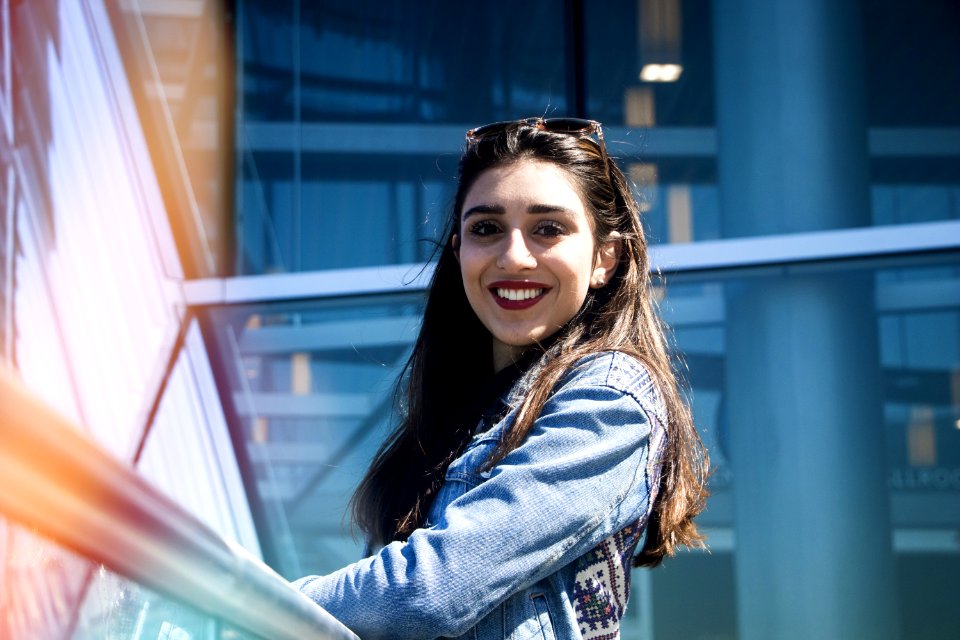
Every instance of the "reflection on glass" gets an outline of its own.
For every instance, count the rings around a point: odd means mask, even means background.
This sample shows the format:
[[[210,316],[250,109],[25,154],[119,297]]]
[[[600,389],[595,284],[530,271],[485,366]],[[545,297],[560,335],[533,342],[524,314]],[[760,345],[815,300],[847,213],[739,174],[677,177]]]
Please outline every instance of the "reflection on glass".
[[[680,78],[683,69],[681,65],[671,64],[645,64],[640,72],[640,79],[646,82],[675,82]]]
[[[236,271],[243,274],[284,272],[415,262],[429,258],[432,231],[448,206],[464,130],[479,123],[566,110],[564,5],[544,0],[525,2],[521,14],[536,17],[536,28],[527,20],[503,20],[519,9],[505,0],[480,3],[420,2],[282,2],[250,0],[238,4],[236,44],[241,95],[237,126]]]
[[[667,563],[669,571],[653,573],[656,637],[735,637],[737,612],[758,596],[748,589],[699,591],[686,581],[700,575],[711,584],[734,584],[734,560],[745,541],[741,510],[736,509],[737,480],[752,473],[762,459],[744,456],[745,445],[736,441],[737,432],[765,433],[781,429],[777,439],[786,450],[766,452],[787,468],[795,459],[809,475],[801,493],[813,491],[823,509],[835,491],[816,489],[817,462],[790,448],[795,440],[763,405],[770,397],[797,409],[787,431],[810,431],[817,414],[839,407],[870,403],[875,422],[855,426],[851,412],[838,428],[858,435],[849,458],[834,466],[847,484],[860,481],[861,456],[879,441],[877,465],[887,489],[883,502],[890,513],[879,520],[890,524],[903,637],[954,638],[960,631],[960,624],[951,613],[953,592],[946,575],[955,575],[960,546],[960,428],[960,256],[950,254],[915,267],[797,267],[718,278],[675,275],[661,306],[688,368],[695,419],[711,451],[713,495],[700,521],[711,533],[712,557],[691,555]],[[750,410],[731,411],[731,391],[745,384],[744,362],[755,369],[751,384],[738,390],[752,399]],[[783,469],[772,478],[785,501],[798,490]],[[877,381],[862,391],[845,371],[856,371]],[[836,339],[841,333],[870,338],[874,346],[858,347],[858,338]],[[870,517],[865,504],[859,504],[853,523]],[[830,526],[830,539],[840,540],[842,526]],[[851,558],[846,554],[832,560],[850,569]],[[692,607],[705,613],[696,620],[684,613]],[[827,388],[814,379],[839,381]],[[682,567],[682,574],[673,572],[673,562]],[[684,602],[683,611],[674,605],[677,598]],[[803,554],[802,542],[794,551]]]
[[[18,526],[0,518],[0,639],[67,637],[73,625],[76,608],[82,596],[90,570],[88,562],[38,537]]]
[[[0,638],[8,640],[57,638],[83,640],[245,640],[251,636],[190,607],[161,597],[142,586],[120,577],[97,565],[12,523],[0,519]]]
[[[222,275],[229,269],[231,169],[230,153],[233,70],[226,4],[217,0],[199,0],[186,3],[106,2],[126,72],[130,89],[136,103],[152,158],[185,265],[185,270],[190,277]]]
[[[278,571],[289,578],[332,571],[361,557],[361,543],[351,537],[346,514],[348,500],[385,435],[393,414],[393,386],[407,358],[420,320],[420,294],[315,302],[292,305],[265,305],[212,310],[213,324],[218,327],[217,345],[227,362],[234,411],[243,428],[260,498],[270,517],[266,525],[277,547]]]
[[[176,640],[215,640],[232,636],[221,634],[218,621],[187,606],[164,599],[137,584],[124,579],[100,567],[95,569],[86,592],[86,596],[77,614],[76,628],[72,637],[78,640],[132,640],[139,639]]]
[[[687,243],[696,241],[715,240],[721,237],[720,219],[715,162],[711,159],[644,159],[625,163],[626,172],[634,187],[636,196],[640,205],[645,229],[651,244]]]
[[[869,404],[866,414],[875,417],[851,445],[858,451],[874,443],[880,505],[890,513],[883,526],[891,530],[904,637],[952,638],[960,629],[941,602],[951,594],[941,575],[960,551],[955,532],[960,528],[960,428],[960,256],[948,254],[917,263],[788,267],[714,276],[673,276],[661,305],[687,369],[696,422],[711,452],[715,470],[711,482],[713,495],[700,521],[709,533],[712,555],[689,553],[666,562],[666,568],[638,578],[624,638],[657,637],[736,637],[738,608],[758,595],[749,589],[736,590],[735,569],[739,543],[735,483],[743,474],[737,458],[737,431],[764,429],[768,418],[759,412],[731,412],[731,384],[742,384],[745,365],[773,344],[774,365],[758,370],[761,381],[744,392],[757,398],[778,394],[785,402],[800,403],[806,393],[794,370],[805,369],[827,379],[836,371],[874,372],[871,392],[859,393],[849,381],[832,388],[841,405]],[[331,299],[294,304],[256,305],[211,310],[221,349],[230,354],[231,397],[243,428],[261,500],[265,501],[280,571],[288,577],[332,571],[361,557],[361,543],[350,538],[346,503],[383,436],[392,412],[391,388],[407,355],[420,317],[419,295]],[[788,431],[809,428],[809,411],[797,410]],[[904,573],[902,564],[919,555],[944,562],[920,562]],[[834,342],[845,331],[861,338]],[[705,614],[693,621],[688,614],[691,607]],[[698,589],[702,585],[728,585],[722,589]],[[917,635],[922,628],[938,630],[928,636]],[[787,340],[792,334],[803,338],[795,344]]]
[[[200,332],[194,320],[186,333],[184,344],[171,371],[151,429],[136,464],[139,474],[222,537],[238,543],[259,557],[260,553],[254,525],[250,513],[207,354]]]
[[[585,20],[586,41],[585,52],[587,102],[591,117],[600,120],[609,126],[623,125],[633,127],[714,127],[714,70],[711,3],[705,0],[611,0],[602,4],[602,10],[587,9]],[[637,103],[638,91],[646,105],[638,118]]]
[[[520,7],[506,0],[477,3],[453,3],[436,0],[413,2],[360,0],[345,4],[328,0],[281,2],[249,0],[241,3],[237,36],[237,46],[243,90],[244,118],[251,121],[303,122],[482,122],[540,113],[546,105],[564,109],[564,7],[548,0],[529,0]],[[535,18],[535,29],[527,19],[503,20],[520,14]]]

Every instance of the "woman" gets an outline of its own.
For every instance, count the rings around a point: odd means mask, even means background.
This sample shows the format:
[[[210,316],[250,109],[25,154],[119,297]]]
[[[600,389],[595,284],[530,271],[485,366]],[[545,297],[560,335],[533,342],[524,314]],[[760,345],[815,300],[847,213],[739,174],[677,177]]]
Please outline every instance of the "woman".
[[[692,519],[704,508],[707,459],[674,379],[652,298],[646,248],[638,208],[621,171],[607,155],[599,122],[585,120],[532,118],[469,130],[452,217],[429,292],[422,327],[398,390],[402,397],[400,425],[377,455],[354,498],[354,518],[377,553],[328,576],[302,578],[295,585],[363,638],[616,638],[628,597],[630,565],[653,566],[680,546],[704,545]]]

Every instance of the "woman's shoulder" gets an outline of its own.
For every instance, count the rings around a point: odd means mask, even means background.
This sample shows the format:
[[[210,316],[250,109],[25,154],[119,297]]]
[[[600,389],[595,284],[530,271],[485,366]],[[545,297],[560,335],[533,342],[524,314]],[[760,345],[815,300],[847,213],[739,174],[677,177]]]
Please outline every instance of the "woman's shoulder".
[[[662,420],[666,420],[666,406],[659,390],[655,379],[648,366],[638,357],[627,352],[613,350],[594,353],[580,359],[572,365],[557,385],[556,390],[580,387],[606,387],[633,397],[641,407],[651,412]]]
[[[641,390],[653,384],[653,378],[646,364],[639,358],[627,352],[612,350],[593,353],[579,359],[571,365],[561,380],[560,386],[575,385],[592,385],[609,386],[626,391],[636,391]]]

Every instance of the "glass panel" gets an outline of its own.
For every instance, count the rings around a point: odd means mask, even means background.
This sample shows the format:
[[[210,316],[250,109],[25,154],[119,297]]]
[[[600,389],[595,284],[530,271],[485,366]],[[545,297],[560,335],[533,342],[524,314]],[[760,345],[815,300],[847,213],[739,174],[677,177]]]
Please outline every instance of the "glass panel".
[[[153,485],[224,538],[237,542],[259,557],[260,550],[249,507],[205,348],[196,322],[192,322],[186,334],[184,347],[180,352],[166,385],[156,416],[137,463],[137,471]]]
[[[956,578],[960,573],[960,554],[909,552],[899,556],[897,566],[900,582],[901,614],[905,623],[902,637],[929,640],[948,640],[958,637],[960,629],[956,614]]]
[[[772,564],[793,567],[793,558],[828,553],[849,572],[858,572],[856,556],[847,547],[849,514],[835,502],[846,490],[822,486],[818,474],[858,486],[855,525],[873,519],[873,525],[890,529],[895,557],[890,563],[902,619],[902,637],[951,638],[960,633],[960,625],[952,614],[953,590],[948,584],[960,546],[955,534],[960,524],[960,256],[955,254],[910,266],[808,267],[768,270],[727,278],[673,277],[663,308],[688,367],[695,418],[710,449],[715,472],[711,480],[713,495],[699,521],[711,535],[712,557],[690,554],[666,562],[667,570],[653,572],[654,623],[657,637],[735,637],[737,613],[765,601],[756,586],[741,586],[730,600],[719,599],[716,587],[698,596],[698,583],[735,585],[734,575],[758,554],[750,531],[760,528],[772,541],[785,534],[794,544],[788,558],[767,557]],[[818,516],[802,525],[803,536],[778,533],[767,514],[745,507],[740,491],[754,503],[795,505],[797,513],[812,513],[803,503],[806,495],[816,500]],[[888,495],[878,509],[867,479],[884,477]],[[769,511],[791,519],[794,508],[770,507]],[[870,571],[859,573],[854,582],[864,588]],[[810,544],[834,545],[835,552],[811,549]],[[691,621],[689,610],[713,612]],[[756,487],[765,478],[775,489]],[[881,553],[867,562],[883,565]],[[835,427],[847,435],[830,439]],[[739,566],[738,554],[751,553]],[[678,610],[675,597],[685,602]]]
[[[960,6],[952,0],[925,0],[921,2],[899,1],[861,3],[863,13],[866,68],[867,104],[870,125],[884,127],[960,127],[960,84],[956,80],[960,75],[960,40],[956,37],[960,26]]]
[[[337,3],[287,2],[244,2],[240,4],[238,41],[242,94],[238,136],[237,237],[236,272],[269,273],[408,262],[430,258],[428,239],[448,206],[455,181],[455,161],[466,125],[536,113],[568,112],[566,78],[578,61],[585,65],[587,114],[607,124],[609,146],[642,191],[648,192],[652,242],[684,242],[750,235],[756,230],[731,224],[743,211],[720,213],[715,150],[727,133],[715,131],[714,15],[707,0],[618,0],[584,10],[585,60],[573,61],[563,43],[577,21],[556,3],[468,5],[431,2],[341,6]],[[899,68],[907,68],[915,50],[877,46],[878,37],[915,9],[905,1],[863,11],[867,65],[872,70],[866,94],[871,126],[915,126],[906,130],[871,129],[870,200],[864,203],[856,186],[864,179],[858,169],[845,176],[835,168],[835,180],[855,187],[823,210],[830,215],[801,230],[960,219],[955,118],[941,117],[952,102],[889,90],[887,58],[900,56]],[[934,55],[951,66],[956,43],[945,38],[958,23],[956,9],[936,0],[917,10],[930,28]],[[877,119],[874,114],[907,98],[915,105],[938,103],[934,120]],[[677,79],[641,77],[645,67],[675,63],[681,71]],[[928,85],[956,91],[932,64],[920,75]],[[500,20],[499,15],[537,15],[536,30],[523,20]],[[767,202],[769,209],[789,209],[801,196]],[[794,183],[807,173],[803,165],[790,169],[787,180]],[[924,39],[927,31],[911,29],[908,38]],[[363,242],[349,242],[361,227]],[[776,233],[799,230],[786,223]],[[477,42],[491,55],[476,55]],[[863,51],[844,51],[858,60]],[[860,94],[844,97],[859,104]],[[510,49],[509,60],[496,52]]]
[[[724,238],[716,177],[716,163],[712,159],[642,159],[624,163],[625,170],[636,185],[635,191],[644,214],[644,223],[650,244],[697,242]],[[907,162],[898,162],[892,159],[881,159],[871,163],[879,179],[870,188],[871,210],[871,224],[875,226],[954,220],[960,219],[960,174],[943,162],[911,160]],[[924,166],[929,172],[926,176],[913,178]],[[895,176],[891,175],[899,167],[900,173]]]
[[[167,3],[105,2],[129,83],[129,88],[136,105],[186,271],[189,277],[206,277],[225,274],[230,267],[232,237],[230,210],[232,191],[232,147],[233,74],[229,22],[224,3],[219,0],[200,0],[192,2]]]
[[[652,615],[653,637],[659,639],[689,639],[734,640],[738,637],[736,614],[736,594],[732,553],[720,551],[709,554],[699,553],[685,553],[676,558],[668,560],[667,568],[652,571],[653,610]],[[638,637],[625,635],[624,640]]]
[[[874,158],[871,163],[871,199],[872,221],[874,225],[898,224],[960,219],[960,154],[952,157],[894,157]],[[960,130],[954,135],[960,140]]]
[[[635,192],[644,215],[644,223],[650,244],[697,242],[724,238],[714,159],[688,158],[639,158],[625,160],[622,166],[635,185]],[[874,178],[870,188],[871,224],[875,226],[929,222],[960,219],[960,164],[945,160],[881,158],[871,162]]]
[[[90,561],[0,518],[0,638],[73,638],[79,640],[253,640],[251,636],[192,608],[161,597],[142,586],[120,577]]]
[[[616,0],[604,3],[601,11],[589,6],[586,16],[588,113],[607,124],[633,127],[714,126],[713,3],[706,0]],[[921,3],[902,1],[861,4],[868,117],[870,127],[960,127],[960,113],[955,107],[960,101],[960,41],[955,37],[960,23],[960,8],[950,0],[927,0]],[[640,78],[645,65],[652,64],[677,64],[682,68],[675,81],[665,81],[662,77]]]
[[[73,627],[77,606],[82,598],[91,569],[88,562],[0,517],[0,638],[7,639],[30,638],[66,638]]]
[[[94,567],[86,591],[86,596],[77,614],[76,626],[71,637],[77,640],[142,640],[255,640],[256,637],[182,603],[164,598],[140,585],[110,572],[101,567]]]
[[[868,558],[869,565],[890,566],[905,637],[953,638],[960,630],[950,608],[949,570],[960,549],[955,533],[960,522],[960,255],[950,254],[930,258],[848,265],[795,266],[716,276],[672,276],[662,307],[687,366],[695,419],[713,458],[712,497],[699,521],[709,536],[712,554],[684,553],[653,572],[635,571],[634,603],[622,634],[626,638],[712,637],[737,638],[738,615],[758,602],[761,590],[748,586],[736,588],[740,546],[753,525],[737,493],[757,491],[757,468],[780,459],[781,471],[772,471],[773,498],[758,496],[759,504],[801,505],[800,481],[817,503],[818,518],[832,517],[830,526],[792,538],[791,553],[777,556],[770,564],[789,568],[794,556],[825,553],[832,567],[848,567],[856,591],[871,582],[858,571],[845,527],[870,523],[892,540],[892,556],[884,563],[882,553]],[[231,354],[231,392],[243,429],[283,574],[290,577],[331,571],[360,557],[361,543],[350,539],[345,505],[388,427],[392,386],[414,340],[420,297],[376,296],[280,305],[258,305],[210,311],[220,348]],[[848,512],[831,501],[840,490],[816,484],[819,473],[859,487],[868,475],[877,481]],[[776,452],[763,434],[775,434],[784,451]],[[805,432],[817,432],[813,445],[803,439]],[[814,541],[829,548],[811,550]],[[704,612],[692,621],[688,611]],[[830,434],[846,434],[829,442]]]
[[[716,163],[714,159],[641,158],[624,161],[622,168],[635,186],[635,195],[640,206],[645,229],[650,244],[669,243],[684,243],[719,239],[722,235],[716,176]]]
[[[648,223],[653,243],[684,242],[751,235],[723,224],[744,211],[720,211],[715,154],[730,145],[730,132],[715,129],[716,66],[724,63],[713,48],[716,30],[742,28],[733,18],[717,22],[712,3],[704,0],[617,0],[586,10],[587,113],[608,125],[607,142],[642,191],[648,193]],[[867,80],[864,97],[853,93],[844,98],[857,103],[865,97],[871,159],[869,166],[870,214],[855,212],[851,223],[851,198],[841,204],[822,228],[911,223],[960,219],[960,128],[960,111],[954,108],[960,83],[953,81],[960,73],[960,41],[953,35],[960,30],[960,10],[953,1],[933,0],[919,4],[903,1],[863,5],[861,26],[865,35],[863,51],[831,50],[817,40],[807,44],[812,57],[821,46],[823,56],[863,58]],[[757,118],[748,135],[783,138],[780,147],[770,158],[771,164],[795,143],[777,121]],[[757,71],[757,60],[737,68],[739,93],[756,92],[775,84],[752,81],[743,75]],[[677,63],[681,74],[669,82],[662,77],[642,79],[642,70],[650,64]],[[796,121],[773,99],[759,110],[790,119],[793,129],[814,132],[822,123]],[[777,200],[765,192],[765,219],[776,218],[779,210],[790,209],[803,193]],[[849,160],[839,160],[832,172],[837,180],[857,185],[863,178],[860,173],[841,174]],[[797,182],[806,179],[808,166],[794,165],[782,180]],[[749,13],[763,14],[765,3],[758,1]],[[828,104],[824,109],[846,108],[841,100]],[[736,166],[735,173],[765,169]],[[820,179],[811,191],[829,187]],[[889,47],[890,40],[915,44]],[[793,231],[787,224],[775,233]]]
[[[240,222],[242,229],[241,246],[245,272],[277,272],[427,261],[433,256],[434,240],[447,215],[447,206],[454,195],[455,158],[402,157],[372,158],[361,165],[353,163],[344,168],[342,158],[312,154],[303,158],[304,176],[299,183],[292,179],[293,162],[291,155],[275,153],[254,154],[257,177],[243,183],[244,214]],[[296,207],[297,189],[302,197],[305,215],[299,217],[290,215]]]
[[[325,0],[321,2],[245,0],[241,5],[238,41],[244,120],[260,122],[388,122],[401,123],[434,122],[470,123],[515,117],[517,113],[541,113],[546,105],[562,111],[565,107],[563,5],[548,0],[496,1],[481,3],[451,3],[440,0],[428,0],[417,3]],[[529,28],[535,18],[536,29]]]
[[[103,7],[73,2],[11,4],[13,26],[12,56],[18,82],[14,112],[18,152],[16,196],[15,310],[16,362],[26,384],[51,405],[63,411],[118,457],[127,458],[153,391],[152,382],[162,366],[178,320],[167,278],[181,277],[176,261],[169,260],[172,244],[155,181],[121,76],[115,74],[121,62],[108,31],[101,32]]]
[[[615,0],[596,6],[585,2],[587,109],[590,116],[610,126],[643,127],[711,127],[715,125],[712,2],[708,0]]]
[[[366,299],[321,301],[292,305],[260,305],[210,311],[212,323],[217,329],[217,348],[226,360],[233,406],[227,408],[240,420],[260,499],[264,504],[269,521],[260,524],[275,543],[278,566],[273,567],[289,579],[312,573],[326,573],[361,558],[361,542],[351,537],[345,516],[348,501],[377,448],[386,437],[392,410],[392,387],[406,360],[419,322],[420,294]]]
[[[265,273],[413,262],[430,257],[430,239],[450,200],[457,158],[465,130],[474,124],[566,109],[563,5],[545,0],[473,3],[426,2],[248,1],[240,3],[237,41],[242,95],[237,141],[239,165],[237,192],[237,273]],[[505,15],[535,17],[537,29],[529,29],[529,19],[503,20]]]

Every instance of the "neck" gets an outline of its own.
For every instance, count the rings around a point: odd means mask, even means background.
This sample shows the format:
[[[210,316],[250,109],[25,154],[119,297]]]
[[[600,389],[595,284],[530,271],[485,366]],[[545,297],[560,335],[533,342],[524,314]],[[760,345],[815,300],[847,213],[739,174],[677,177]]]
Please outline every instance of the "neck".
[[[516,362],[530,347],[529,345],[520,347],[516,346],[506,345],[495,340],[493,346],[493,365],[494,373],[498,373],[508,366]]]

